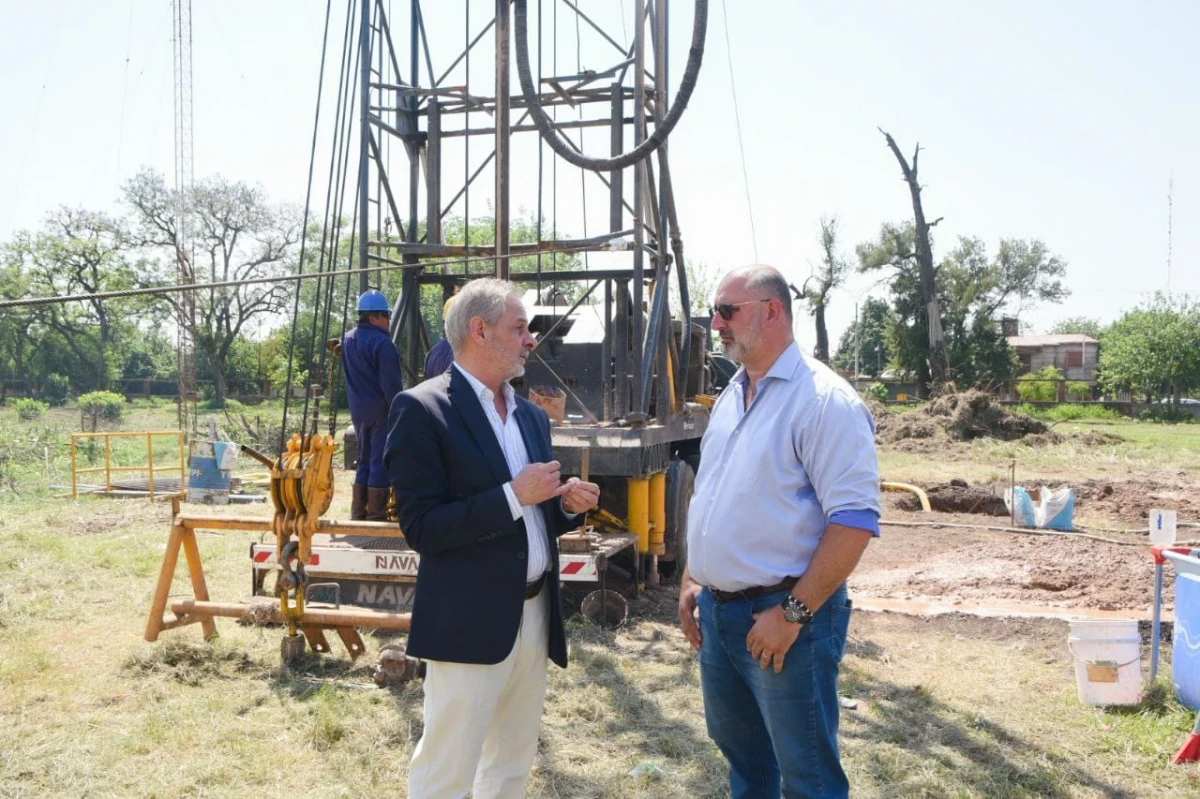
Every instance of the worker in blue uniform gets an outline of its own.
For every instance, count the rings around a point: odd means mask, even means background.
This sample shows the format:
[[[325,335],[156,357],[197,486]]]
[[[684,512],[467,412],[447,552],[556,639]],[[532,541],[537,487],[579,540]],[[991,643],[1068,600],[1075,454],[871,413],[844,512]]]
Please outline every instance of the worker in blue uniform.
[[[424,363],[424,381],[442,375],[449,369],[454,360],[453,352],[449,342],[448,336],[444,336],[430,349]],[[453,295],[446,300],[443,307],[443,320],[445,319],[457,295]]]
[[[358,325],[344,335],[342,346],[342,363],[346,381],[351,416],[357,438],[359,454],[351,507],[351,520],[386,521],[389,490],[388,477],[383,460],[387,434],[387,420],[392,399],[403,390],[400,358],[396,347],[390,336],[390,305],[385,295],[378,290],[369,290],[360,296],[357,303]]]

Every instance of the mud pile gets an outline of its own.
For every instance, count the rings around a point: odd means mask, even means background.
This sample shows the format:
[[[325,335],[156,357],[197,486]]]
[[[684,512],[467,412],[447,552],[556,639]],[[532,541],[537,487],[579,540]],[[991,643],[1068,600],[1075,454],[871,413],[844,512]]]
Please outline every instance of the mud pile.
[[[876,403],[870,405],[877,422],[877,439],[883,443],[894,443],[915,439],[948,439],[954,441],[969,441],[980,438],[990,438],[1008,441],[1019,440],[1031,435],[1039,436],[1038,443],[1055,443],[1059,438],[1045,423],[1024,414],[1014,413],[993,402],[988,393],[973,391],[944,395],[933,402],[911,412],[895,413]]]

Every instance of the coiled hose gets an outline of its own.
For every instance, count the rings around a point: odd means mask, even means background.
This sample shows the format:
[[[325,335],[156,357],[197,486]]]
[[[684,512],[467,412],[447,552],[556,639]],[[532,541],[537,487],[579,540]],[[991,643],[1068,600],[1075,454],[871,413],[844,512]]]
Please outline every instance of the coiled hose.
[[[664,119],[644,141],[632,150],[610,158],[594,158],[575,151],[561,139],[551,120],[540,104],[540,96],[534,84],[530,66],[527,23],[527,0],[514,0],[514,27],[517,70],[522,91],[527,107],[542,137],[554,152],[573,165],[596,171],[609,171],[625,168],[647,157],[662,145],[681,117],[694,90],[702,61],[707,24],[708,0],[696,0],[692,40],[685,70],[675,99]]]

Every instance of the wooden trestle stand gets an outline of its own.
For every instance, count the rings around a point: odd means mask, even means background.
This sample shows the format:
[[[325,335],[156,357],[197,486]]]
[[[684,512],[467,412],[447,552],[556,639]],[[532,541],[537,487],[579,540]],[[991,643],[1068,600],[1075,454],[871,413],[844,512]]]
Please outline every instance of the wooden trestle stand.
[[[244,618],[287,624],[290,619],[300,629],[314,651],[325,653],[330,651],[324,635],[325,630],[332,629],[338,633],[351,657],[355,658],[363,652],[363,643],[356,628],[385,629],[407,632],[410,628],[411,614],[340,608],[306,608],[299,602],[299,613],[287,610],[286,602],[276,606],[268,614],[265,607],[210,601],[195,531],[199,529],[214,531],[243,531],[267,533],[272,531],[272,519],[229,516],[194,516],[181,514],[179,498],[172,499],[173,522],[145,631],[145,640],[155,642],[162,631],[200,623],[205,641],[217,635],[214,617]],[[321,519],[317,529],[320,534],[352,535],[403,538],[403,534],[394,522],[353,522]],[[194,598],[170,601],[170,615],[166,612],[181,547],[186,557]],[[298,652],[285,635],[282,651],[285,660],[303,653],[302,642]]]

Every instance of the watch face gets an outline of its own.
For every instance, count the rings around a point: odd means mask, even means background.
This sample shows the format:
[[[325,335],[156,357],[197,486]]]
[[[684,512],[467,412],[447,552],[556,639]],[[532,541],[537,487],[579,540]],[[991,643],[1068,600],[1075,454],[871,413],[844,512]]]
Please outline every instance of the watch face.
[[[800,601],[789,595],[782,604],[784,614],[786,620],[792,623],[806,623],[811,619],[812,615],[806,606]]]

